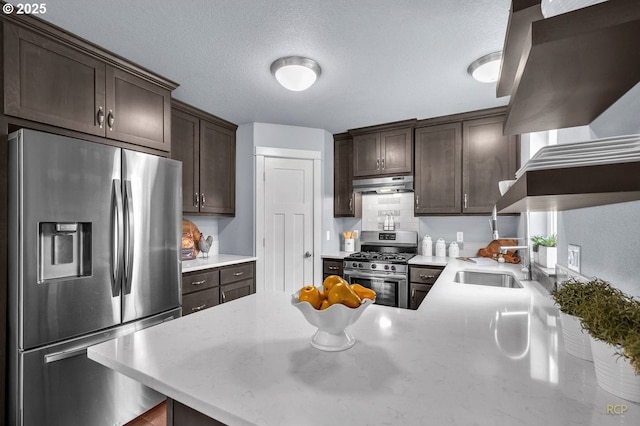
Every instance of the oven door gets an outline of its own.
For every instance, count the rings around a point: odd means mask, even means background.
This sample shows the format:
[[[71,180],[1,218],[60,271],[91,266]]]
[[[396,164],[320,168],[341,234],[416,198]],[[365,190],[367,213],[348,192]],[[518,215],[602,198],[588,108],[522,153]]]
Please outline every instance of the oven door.
[[[381,273],[378,272],[374,273],[366,271],[350,270],[344,270],[344,279],[351,284],[356,283],[376,291],[376,304],[404,308],[408,308],[408,280],[406,276],[400,275]]]

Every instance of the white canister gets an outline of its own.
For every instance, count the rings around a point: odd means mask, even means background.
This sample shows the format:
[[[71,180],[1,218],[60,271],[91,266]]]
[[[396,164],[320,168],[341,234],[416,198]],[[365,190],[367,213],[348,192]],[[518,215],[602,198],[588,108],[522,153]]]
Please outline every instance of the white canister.
[[[355,240],[353,239],[345,239],[344,242],[344,251],[347,252],[354,252],[355,250]]]
[[[452,242],[449,247],[449,257],[454,258],[460,257],[459,256],[459,248],[456,242]]]
[[[422,241],[422,255],[425,256],[432,256],[433,254],[432,240],[430,236],[429,235],[425,235]]]
[[[444,240],[445,239],[439,238],[436,243],[435,246],[435,255],[438,257],[446,257],[446,244]]]

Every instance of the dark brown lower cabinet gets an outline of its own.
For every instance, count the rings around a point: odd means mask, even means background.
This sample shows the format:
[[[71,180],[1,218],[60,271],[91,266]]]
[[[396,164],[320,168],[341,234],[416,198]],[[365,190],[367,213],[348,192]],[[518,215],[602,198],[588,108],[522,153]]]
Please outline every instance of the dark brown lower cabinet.
[[[444,267],[432,266],[410,266],[409,273],[409,308],[414,310],[418,308],[427,295],[430,290],[442,271]]]
[[[182,277],[182,312],[183,316],[193,313],[255,293],[256,289],[255,278],[255,262],[247,262],[241,264],[209,269],[204,271],[190,272],[184,273]]]
[[[225,424],[220,422],[205,415],[179,402],[169,398],[167,401],[167,426],[225,426]]]
[[[327,277],[331,275],[336,275],[342,277],[343,275],[343,260],[339,259],[323,259],[323,281]]]

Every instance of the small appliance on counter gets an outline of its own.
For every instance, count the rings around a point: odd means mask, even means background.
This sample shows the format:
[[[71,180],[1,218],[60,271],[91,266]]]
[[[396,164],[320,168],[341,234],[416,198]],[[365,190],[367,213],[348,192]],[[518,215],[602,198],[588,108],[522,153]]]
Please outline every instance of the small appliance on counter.
[[[416,231],[362,231],[361,236],[361,251],[350,255],[344,260],[343,266],[344,270],[343,274],[345,279],[351,284],[358,283],[365,287],[373,289],[376,293],[376,299],[375,303],[395,307],[408,308],[409,296],[408,261],[416,255],[418,244],[418,236]]]

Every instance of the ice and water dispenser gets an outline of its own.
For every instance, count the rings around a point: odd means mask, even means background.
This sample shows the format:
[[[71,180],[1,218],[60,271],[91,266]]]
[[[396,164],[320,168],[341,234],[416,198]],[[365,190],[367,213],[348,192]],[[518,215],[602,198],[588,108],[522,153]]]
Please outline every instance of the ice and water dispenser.
[[[42,283],[49,280],[56,280],[87,276],[91,275],[91,222],[40,222],[39,227],[39,277],[38,282]]]

